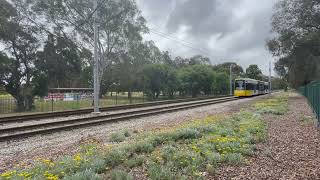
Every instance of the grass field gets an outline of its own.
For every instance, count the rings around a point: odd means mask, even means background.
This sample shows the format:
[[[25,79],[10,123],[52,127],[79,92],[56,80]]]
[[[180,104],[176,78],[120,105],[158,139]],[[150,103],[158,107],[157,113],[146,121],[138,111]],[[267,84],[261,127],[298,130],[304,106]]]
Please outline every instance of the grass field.
[[[84,108],[88,108],[92,107],[93,100],[91,99],[80,100],[68,101],[46,101],[40,98],[36,98],[34,103],[35,107],[33,111],[29,112],[22,112],[24,115],[25,113],[40,112],[60,111],[67,110],[74,110]],[[133,104],[146,102],[153,101],[143,96],[143,92],[134,92],[132,95],[131,101],[128,97],[127,92],[122,92],[117,94],[114,92],[111,97],[111,93],[107,93],[100,101],[100,107],[104,107],[118,105]],[[14,98],[9,95],[0,95],[0,116],[4,116],[16,114],[22,114],[16,112],[16,106]],[[161,95],[158,100],[167,100],[168,98]],[[177,96],[174,98],[183,98]]]
[[[222,165],[240,165],[249,163],[246,159],[254,153],[256,144],[265,141],[266,137],[266,124],[262,119],[261,115],[266,114],[272,114],[276,116],[286,113],[283,109],[278,114],[278,109],[284,106],[287,107],[287,96],[280,96],[254,104],[252,108],[245,111],[241,111],[229,116],[218,115],[192,121],[174,127],[140,133],[127,130],[112,134],[110,138],[111,143],[106,144],[92,140],[81,145],[81,150],[74,155],[61,157],[57,160],[43,159],[36,160],[34,165],[26,167],[17,165],[17,167],[0,175],[3,179],[49,179],[53,180],[64,179],[70,180],[77,179],[133,179],[133,175],[151,179],[203,179],[208,176],[214,175],[216,168]]]
[[[91,99],[80,100],[68,101],[46,101],[42,99],[36,98],[35,101],[35,109],[31,112],[46,112],[55,111],[72,110],[92,107],[93,100]],[[142,103],[148,99],[142,97],[142,93],[134,93],[130,101],[127,96],[127,93],[121,93],[117,95],[114,92],[112,97],[109,93],[101,99],[100,100],[100,106],[103,107],[117,105],[131,104],[138,103]],[[0,95],[0,116],[15,113],[16,106],[14,98],[13,98],[9,95]]]

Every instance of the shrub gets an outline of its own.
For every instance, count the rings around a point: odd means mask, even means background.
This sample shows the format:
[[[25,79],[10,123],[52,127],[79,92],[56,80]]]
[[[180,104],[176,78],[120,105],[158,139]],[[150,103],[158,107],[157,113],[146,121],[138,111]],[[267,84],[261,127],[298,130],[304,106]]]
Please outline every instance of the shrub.
[[[86,180],[90,179],[91,180],[102,180],[102,178],[92,170],[90,169],[86,169],[86,170],[75,173],[75,174],[64,177],[63,180]]]
[[[116,133],[111,134],[110,139],[111,142],[121,142],[125,140],[126,136],[123,134],[118,132]]]
[[[125,129],[123,133],[125,137],[130,137],[131,136],[131,132],[130,134],[129,130],[126,129],[126,131]]]
[[[106,158],[105,161],[106,165],[113,167],[114,167],[120,164],[125,161],[128,156],[127,152],[121,149],[113,149],[112,151],[108,153]]]
[[[162,166],[158,164],[152,163],[154,164],[149,165],[148,169],[147,167],[148,174],[150,178],[151,179],[160,180],[170,180],[177,179],[175,174],[172,172],[168,166],[166,167]]]
[[[231,165],[238,165],[242,163],[244,159],[242,155],[239,153],[228,153],[222,156],[223,161]]]
[[[112,170],[111,173],[111,180],[133,180],[133,177],[126,172],[122,170]]]
[[[130,168],[131,168],[135,167],[140,166],[142,165],[144,161],[144,157],[142,156],[136,156],[126,161],[125,164]]]

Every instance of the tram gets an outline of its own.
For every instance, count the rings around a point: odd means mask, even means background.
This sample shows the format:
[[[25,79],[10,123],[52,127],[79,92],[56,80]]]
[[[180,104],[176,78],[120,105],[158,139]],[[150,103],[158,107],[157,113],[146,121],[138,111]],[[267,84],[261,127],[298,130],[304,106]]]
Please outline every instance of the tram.
[[[241,79],[236,79],[234,85],[234,96],[241,97],[248,97],[252,96],[261,95],[269,93],[269,83],[264,81],[254,80],[256,79],[244,78],[239,78]]]

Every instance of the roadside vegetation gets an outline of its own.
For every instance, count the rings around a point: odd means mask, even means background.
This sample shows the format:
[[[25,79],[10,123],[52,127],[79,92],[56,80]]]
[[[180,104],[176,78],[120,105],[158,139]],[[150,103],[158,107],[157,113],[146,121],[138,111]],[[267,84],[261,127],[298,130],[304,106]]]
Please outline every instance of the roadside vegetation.
[[[286,94],[284,95],[282,95],[275,98],[268,99],[264,101],[256,103],[254,106],[256,111],[261,114],[265,114],[265,113],[277,115],[281,115],[285,114],[288,110],[288,95]]]
[[[142,132],[125,130],[120,132],[113,133],[110,137],[110,143],[103,144],[93,140],[81,145],[81,150],[76,154],[72,156],[66,156],[55,160],[45,159],[38,159],[35,164],[29,167],[19,167],[1,174],[1,179],[48,179],[52,180],[63,179],[132,179],[135,177],[146,177],[150,179],[203,179],[209,175],[214,175],[216,168],[223,164],[235,165],[239,165],[247,163],[246,158],[254,153],[256,144],[262,142],[266,139],[266,125],[260,115],[265,113],[280,114],[276,109],[286,107],[288,96],[279,96],[277,97],[262,101],[254,104],[252,110],[244,110],[229,116],[218,115],[196,120],[168,129],[163,129],[156,131],[150,131]]]

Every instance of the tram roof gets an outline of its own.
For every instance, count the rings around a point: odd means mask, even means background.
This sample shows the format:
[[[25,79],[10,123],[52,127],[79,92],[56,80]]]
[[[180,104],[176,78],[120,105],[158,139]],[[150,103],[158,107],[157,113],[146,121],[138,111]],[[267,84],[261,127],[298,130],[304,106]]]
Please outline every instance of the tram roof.
[[[247,81],[260,82],[267,83],[267,82],[259,80],[248,78],[239,78],[234,80],[242,80]]]

